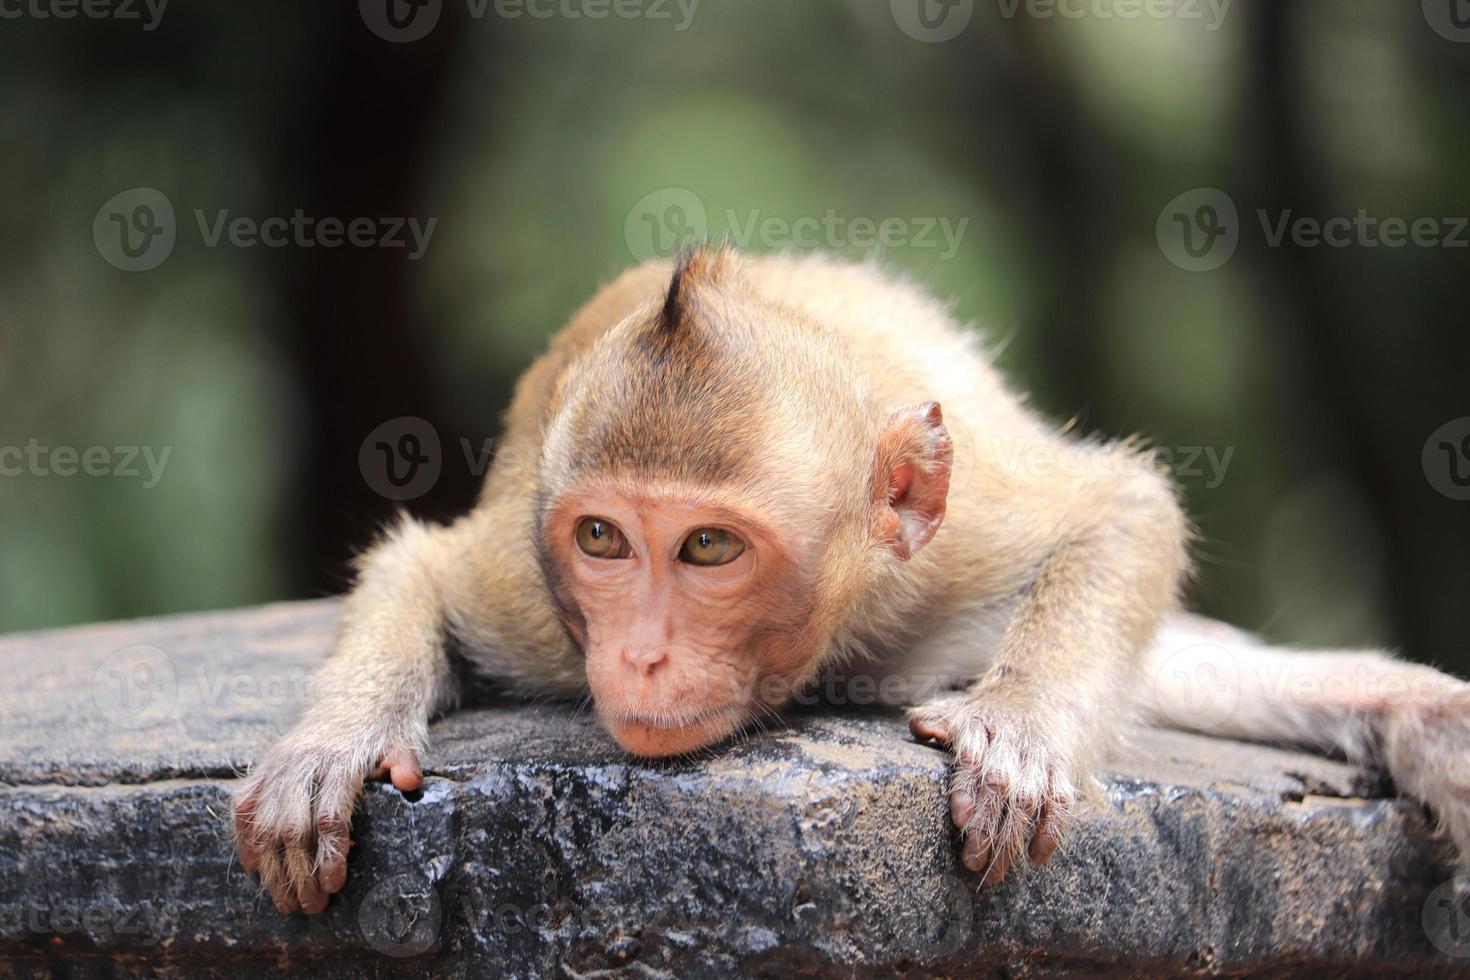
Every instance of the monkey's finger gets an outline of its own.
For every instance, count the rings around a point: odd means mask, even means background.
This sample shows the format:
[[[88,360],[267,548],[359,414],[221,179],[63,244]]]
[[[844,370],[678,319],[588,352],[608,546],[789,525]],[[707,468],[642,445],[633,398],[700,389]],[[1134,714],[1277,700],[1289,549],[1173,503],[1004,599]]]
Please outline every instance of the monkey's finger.
[[[326,895],[336,894],[344,887],[347,877],[347,854],[350,847],[348,822],[340,817],[323,816],[317,820],[316,880],[318,888]]]
[[[422,773],[417,753],[409,749],[403,749],[391,754],[383,761],[389,772],[392,785],[401,792],[414,792],[422,786]]]
[[[299,909],[299,904],[295,890],[288,881],[283,855],[279,848],[267,848],[261,850],[259,865],[261,883],[268,890],[277,909],[283,914],[291,914]]]
[[[1028,850],[1030,860],[1037,865],[1045,864],[1054,854],[1060,842],[1062,821],[1067,801],[1049,796],[1042,806]]]
[[[417,753],[409,748],[388,753],[379,762],[368,778],[377,781],[389,781],[402,792],[411,792],[420,788],[422,781],[422,774]]]
[[[993,838],[989,828],[983,830],[973,829],[967,831],[961,854],[962,864],[969,870],[976,873],[983,872],[990,862]]]
[[[993,885],[998,884],[1003,880],[1010,866],[1013,853],[1010,848],[1003,846],[998,846],[992,849],[992,856],[990,864],[986,871],[985,883]]]
[[[973,814],[965,829],[966,839],[962,854],[962,862],[970,871],[983,872],[989,867],[998,843],[997,836],[1003,814],[1004,802],[1004,788],[994,776],[989,776],[980,784],[974,803]]]
[[[297,887],[302,912],[307,915],[317,915],[324,911],[328,903],[330,896],[319,887],[314,876],[308,876],[299,882]]]
[[[989,885],[1001,882],[1017,856],[1025,851],[1034,805],[1026,797],[1021,796],[1009,802],[995,838],[991,865],[987,870],[986,881]]]
[[[243,869],[246,874],[254,874],[259,866],[259,847],[257,841],[257,832],[254,822],[256,799],[252,796],[241,799],[236,803],[234,816],[235,820],[236,850]]]
[[[950,800],[950,813],[952,821],[956,828],[963,830],[973,818],[975,809],[975,801],[973,795],[963,790],[956,790],[951,793]]]
[[[323,774],[315,800],[315,829],[316,833],[315,870],[317,886],[327,895],[334,894],[344,887],[347,875],[347,854],[351,846],[350,835],[350,817],[362,785],[359,777],[349,769],[340,766]]]
[[[301,910],[308,915],[317,914],[325,908],[328,896],[317,886],[313,864],[313,857],[304,846],[286,846],[284,853],[286,872],[289,886],[294,890],[296,900]]]
[[[909,720],[910,731],[916,738],[931,740],[947,746],[950,742],[948,727],[934,718],[925,716],[912,716]]]

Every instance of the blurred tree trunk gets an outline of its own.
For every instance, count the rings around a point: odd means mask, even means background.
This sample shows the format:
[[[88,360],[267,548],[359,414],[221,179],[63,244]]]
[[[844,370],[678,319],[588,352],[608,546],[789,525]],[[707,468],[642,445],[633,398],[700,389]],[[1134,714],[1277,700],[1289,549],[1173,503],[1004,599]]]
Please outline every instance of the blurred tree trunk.
[[[961,83],[953,86],[957,101],[953,116],[962,121],[954,150],[965,167],[1005,191],[1005,198],[1031,237],[1017,246],[1030,249],[1033,268],[1045,274],[1042,304],[1026,327],[1028,346],[1042,366],[1027,389],[1039,407],[1063,419],[1079,414],[1086,429],[1129,431],[1138,424],[1121,391],[1110,391],[1099,323],[1109,264],[1097,260],[1115,246],[1120,207],[1127,199],[1123,178],[1130,170],[1126,147],[1088,117],[1072,77],[1056,72],[1056,60],[1043,56],[1036,21],[1023,17],[969,30],[966,40],[947,47],[956,55],[952,68]]]
[[[287,320],[280,336],[296,367],[301,398],[297,484],[290,495],[286,553],[294,555],[293,593],[310,594],[339,591],[346,582],[346,562],[400,506],[376,492],[359,469],[358,452],[365,437],[378,425],[401,416],[421,416],[440,430],[446,452],[452,449],[444,425],[446,414],[430,368],[430,351],[411,299],[419,264],[409,260],[410,248],[341,246],[283,249],[276,272]],[[296,98],[283,107],[272,189],[286,214],[296,207],[317,218],[428,218],[426,176],[462,30],[461,5],[445,4],[441,20],[426,38],[408,43],[389,43],[370,32],[354,9],[300,7],[296,15],[313,19],[319,59],[306,65]],[[443,465],[435,487],[410,504],[415,512],[438,517],[460,510],[473,499],[473,480],[466,466]]]
[[[1243,118],[1255,181],[1241,209],[1243,252],[1253,261],[1280,322],[1291,326],[1281,344],[1289,362],[1279,375],[1292,385],[1283,398],[1296,409],[1284,423],[1294,428],[1300,476],[1329,468],[1349,475],[1362,491],[1382,531],[1391,626],[1408,655],[1465,671],[1470,667],[1460,603],[1470,592],[1470,504],[1452,501],[1434,491],[1421,466],[1421,449],[1432,432],[1445,422],[1470,413],[1465,372],[1470,363],[1463,311],[1465,252],[1418,249],[1406,261],[1387,248],[1295,248],[1287,238],[1280,247],[1269,248],[1255,225],[1257,207],[1275,218],[1284,212],[1321,219],[1340,214],[1350,216],[1372,203],[1332,201],[1322,154],[1311,138],[1317,130],[1307,99],[1302,53],[1313,40],[1302,31],[1300,5],[1264,1],[1241,11],[1250,18],[1252,54]],[[1446,202],[1441,215],[1468,213],[1461,202]]]

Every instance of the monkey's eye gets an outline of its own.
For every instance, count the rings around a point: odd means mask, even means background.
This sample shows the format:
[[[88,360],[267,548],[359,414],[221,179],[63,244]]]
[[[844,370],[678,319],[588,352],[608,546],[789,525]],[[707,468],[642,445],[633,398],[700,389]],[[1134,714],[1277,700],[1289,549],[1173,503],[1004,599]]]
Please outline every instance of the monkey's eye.
[[[723,565],[735,560],[745,549],[744,543],[738,538],[726,531],[712,528],[702,528],[691,533],[685,540],[680,553],[680,560],[693,565],[706,567]]]
[[[631,551],[623,535],[612,523],[600,518],[590,517],[581,520],[576,531],[577,542],[582,551],[590,557],[605,559],[619,559],[629,557]]]

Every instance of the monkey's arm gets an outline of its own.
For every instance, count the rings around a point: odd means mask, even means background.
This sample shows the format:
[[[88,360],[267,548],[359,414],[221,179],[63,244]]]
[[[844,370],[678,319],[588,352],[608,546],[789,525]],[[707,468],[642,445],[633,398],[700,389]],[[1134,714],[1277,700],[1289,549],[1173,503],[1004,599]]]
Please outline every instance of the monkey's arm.
[[[1040,864],[1056,849],[1068,806],[1130,708],[1148,645],[1185,572],[1187,526],[1166,479],[1116,451],[1080,446],[1067,477],[1008,498],[1017,501],[997,518],[1036,536],[1023,546],[1029,575],[988,671],[966,691],[919,706],[910,717],[915,733],[949,744],[957,758],[950,813],[965,833],[964,863],[996,881],[1023,852]]]
[[[236,842],[246,872],[258,871],[281,911],[319,912],[345,882],[349,821],[365,777],[385,776],[407,791],[421,782],[418,755],[425,746],[429,716],[453,703],[458,694],[445,645],[450,634],[480,673],[524,693],[576,695],[586,682],[575,651],[548,601],[530,539],[535,495],[533,465],[540,450],[541,427],[565,363],[636,305],[653,298],[668,273],[661,265],[630,270],[591,300],[520,380],[492,471],[475,510],[448,528],[404,522],[363,558],[336,646],[317,676],[316,696],[297,723],[254,767],[235,797]]]
[[[334,648],[313,679],[312,699],[297,722],[255,765],[235,796],[236,845],[246,872],[258,871],[281,911],[319,912],[345,882],[349,821],[363,781],[376,770],[404,791],[416,789],[421,780],[417,753],[424,747],[429,715],[451,702],[456,692],[444,649],[444,611],[440,581],[456,543],[456,529],[427,527],[405,519],[361,560],[359,581],[347,600],[343,624]]]
[[[294,726],[254,766],[235,797],[236,841],[244,870],[259,873],[281,911],[319,912],[345,883],[350,818],[365,778],[389,778],[399,790],[412,791],[421,784],[419,753],[425,748],[430,715],[451,706],[458,694],[446,647],[447,632],[461,633],[481,669],[521,688],[550,689],[553,683],[535,684],[562,651],[534,646],[556,636],[550,610],[538,598],[542,592],[520,517],[526,505],[520,493],[485,503],[451,527],[430,527],[405,519],[362,559],[358,584],[347,598],[344,621],[333,651],[314,677],[313,699]]]

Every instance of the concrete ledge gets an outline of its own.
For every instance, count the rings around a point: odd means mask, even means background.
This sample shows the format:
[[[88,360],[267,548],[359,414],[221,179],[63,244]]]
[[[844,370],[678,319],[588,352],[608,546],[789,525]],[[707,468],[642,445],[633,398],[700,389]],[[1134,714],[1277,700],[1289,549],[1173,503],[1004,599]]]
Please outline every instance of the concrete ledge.
[[[986,973],[1466,975],[1470,924],[1447,898],[1453,872],[1419,807],[1389,798],[1375,773],[1309,756],[1177,734],[1142,732],[1109,765],[1105,800],[1083,816],[1067,849],[1046,868],[982,891],[956,861],[945,808],[946,755],[911,741],[900,718],[883,713],[815,713],[706,759],[658,765],[629,762],[589,719],[559,707],[487,706],[439,722],[424,793],[415,801],[372,785],[356,826],[350,884],[321,918],[282,918],[233,861],[225,817],[231,781],[301,707],[308,672],[328,646],[339,615],[335,602],[317,602],[17,636],[0,640],[0,661],[13,667],[0,721],[0,973],[258,974],[264,968],[307,968],[326,975],[378,974],[716,976],[809,973],[928,976]]]

